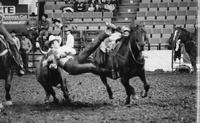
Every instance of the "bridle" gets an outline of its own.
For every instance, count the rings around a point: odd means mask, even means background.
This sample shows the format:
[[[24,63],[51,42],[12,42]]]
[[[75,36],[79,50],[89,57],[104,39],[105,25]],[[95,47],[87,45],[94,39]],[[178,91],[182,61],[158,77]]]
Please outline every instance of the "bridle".
[[[131,38],[130,37],[129,42],[128,46],[129,44],[129,49],[132,57],[134,61],[138,64],[139,64],[143,65],[144,63],[145,62],[141,62],[136,59],[132,49],[131,46]],[[139,50],[140,48],[140,47],[136,40],[137,39],[134,40],[138,48]],[[140,50],[139,52],[141,52]]]
[[[1,52],[0,53],[0,57],[1,57],[7,54],[9,50],[8,51],[8,46],[6,44],[2,39],[0,36],[0,43],[3,44],[6,49]]]
[[[191,37],[190,38],[191,40],[188,40],[187,42],[184,42],[184,43],[182,41],[181,39],[178,38],[180,37],[182,31],[183,31],[190,36],[190,34],[187,33],[190,33],[190,32],[188,32],[188,31],[181,28],[180,29],[175,29],[174,36],[173,36],[173,40],[172,41],[175,42],[175,46],[177,46],[174,48],[179,49],[179,44],[182,43],[186,45],[190,43],[193,43],[196,44],[196,42],[192,40]],[[178,48],[176,48],[178,46]],[[180,41],[179,40],[180,40]],[[178,41],[179,41],[179,42]]]

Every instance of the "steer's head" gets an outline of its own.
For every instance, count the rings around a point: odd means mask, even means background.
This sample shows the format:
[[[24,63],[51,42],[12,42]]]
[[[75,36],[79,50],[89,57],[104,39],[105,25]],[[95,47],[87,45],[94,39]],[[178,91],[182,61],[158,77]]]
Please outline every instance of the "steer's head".
[[[43,62],[43,66],[47,66],[50,70],[56,70],[58,68],[57,63],[57,61],[53,51],[49,51],[46,55],[45,58]]]

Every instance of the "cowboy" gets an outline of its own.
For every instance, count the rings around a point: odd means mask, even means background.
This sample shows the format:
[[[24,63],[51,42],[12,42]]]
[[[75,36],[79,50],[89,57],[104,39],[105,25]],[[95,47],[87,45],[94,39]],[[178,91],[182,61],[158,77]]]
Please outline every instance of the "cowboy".
[[[101,57],[103,58],[101,59],[106,58],[107,58],[107,52],[109,52],[113,50],[114,50],[118,43],[117,41],[123,37],[128,37],[130,34],[130,28],[125,26],[119,27],[118,27],[113,24],[111,24],[113,29],[112,33],[113,31],[113,33],[101,43],[100,48],[102,52]],[[112,70],[112,77],[115,78],[119,75],[116,74],[118,74],[115,69],[114,66],[114,57],[115,57],[113,54],[113,58],[112,63],[113,61],[112,65],[113,63],[112,67],[113,65]]]
[[[15,62],[18,69],[17,68],[18,72],[18,75],[21,76],[25,74],[24,70],[23,65],[22,59],[18,49],[17,49],[16,45],[13,40],[11,35],[10,34],[7,30],[2,23],[1,21],[0,26],[0,32],[3,36],[4,35],[6,41],[8,41],[10,48],[10,49],[13,59]]]
[[[44,41],[42,39],[46,40],[48,36],[49,31],[48,33],[48,31],[50,23],[50,22],[47,20],[48,16],[47,14],[43,14],[42,16],[42,20],[40,21],[39,22],[39,36],[37,40],[42,44],[44,44]],[[43,45],[42,47],[44,47]]]
[[[106,72],[108,72],[109,71],[103,68],[100,68],[97,66],[91,63],[86,63],[87,58],[98,48],[102,41],[106,38],[112,33],[111,30],[113,29],[112,24],[107,23],[107,28],[104,32],[99,34],[94,40],[94,41],[87,45],[87,47],[81,51],[78,55],[75,55],[72,54],[73,53],[72,50],[67,49],[68,46],[66,44],[66,47],[61,50],[58,48],[54,50],[54,54],[53,54],[55,58],[58,62],[59,66],[64,69],[64,70],[70,74],[75,75],[84,73],[91,72],[95,74],[102,74]],[[58,66],[54,65],[50,65],[52,68],[56,68]],[[71,54],[71,58],[67,58],[64,56],[69,56],[69,54]],[[49,59],[52,60],[51,58]],[[53,56],[49,56],[51,57]],[[54,62],[53,64],[55,64]],[[55,44],[55,41],[54,42]],[[74,53],[75,54],[75,51]]]
[[[20,50],[20,46],[21,48],[20,44],[21,46],[19,38],[16,36],[16,32],[14,30],[10,32],[11,36],[12,36],[13,40],[14,41],[16,45],[18,50]]]
[[[21,50],[20,48],[22,59],[24,64],[25,70],[27,73],[31,71],[28,70],[28,55],[32,49],[32,44],[30,40],[25,36],[27,36],[26,33],[23,32],[22,34],[21,41]]]
[[[59,55],[60,59],[61,57],[65,57],[67,59],[73,58],[73,54],[74,55],[76,54],[76,50],[72,47],[71,47],[68,45],[66,45],[60,46],[60,40],[56,37],[58,36],[50,35],[49,38],[48,42],[45,44],[49,46],[48,52],[55,51],[56,51],[57,55]],[[43,63],[45,65],[52,60],[50,56],[49,58],[46,59],[48,60],[44,60]],[[54,66],[52,64],[51,63],[50,67]]]
[[[112,25],[112,26],[114,30],[112,31],[113,33],[101,43],[100,48],[104,53],[107,52],[111,51],[112,50],[116,47],[117,43],[118,40],[123,37],[128,37],[130,33],[130,28],[125,26],[119,27],[118,27],[113,24]]]
[[[53,24],[55,28],[58,28],[54,30],[58,30],[57,33],[52,34],[59,40],[60,45],[62,45],[62,36],[63,38],[62,33],[63,29],[63,25],[60,20],[56,19],[52,19]]]
[[[69,26],[65,28],[65,30],[67,37],[67,39],[64,43],[63,41],[63,45],[66,45],[72,48],[74,48],[74,41],[75,43],[74,37],[71,33],[72,29],[73,28]]]
[[[37,20],[37,16],[34,12],[29,15],[29,19],[27,20],[25,24],[26,26],[28,37],[31,41],[33,45],[33,46],[34,51],[36,49],[35,44],[36,39],[38,34],[37,32],[38,24]]]

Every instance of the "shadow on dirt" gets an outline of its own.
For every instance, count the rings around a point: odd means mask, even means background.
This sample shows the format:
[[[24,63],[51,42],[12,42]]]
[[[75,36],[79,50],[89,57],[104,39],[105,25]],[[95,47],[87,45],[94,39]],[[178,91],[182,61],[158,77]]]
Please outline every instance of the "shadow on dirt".
[[[13,105],[8,107],[8,105],[5,109],[5,111],[7,111],[11,110],[17,113],[21,113],[24,112],[22,113],[38,112],[42,112],[59,111],[65,110],[72,111],[77,110],[85,108],[86,109],[95,110],[103,108],[104,109],[112,109],[114,106],[112,104],[106,103],[92,103],[80,102],[76,101],[78,102],[65,103],[67,102],[61,102],[58,104],[51,103],[47,104],[42,103],[34,104],[30,104],[19,102]]]
[[[189,90],[196,90],[197,88],[197,86],[195,85],[171,85],[171,87],[184,89]]]

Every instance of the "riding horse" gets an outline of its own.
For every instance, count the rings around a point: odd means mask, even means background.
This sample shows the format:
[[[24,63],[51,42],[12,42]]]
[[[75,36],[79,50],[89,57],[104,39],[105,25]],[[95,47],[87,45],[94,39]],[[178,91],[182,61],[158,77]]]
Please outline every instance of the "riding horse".
[[[142,93],[142,97],[146,97],[148,93],[150,87],[146,80],[144,66],[144,59],[141,53],[142,53],[145,44],[148,39],[146,35],[146,33],[142,26],[138,26],[134,27],[131,27],[131,31],[129,36],[127,37],[123,37],[119,40],[118,44],[112,52],[107,54],[105,57],[105,55],[101,50],[99,47],[94,54],[94,62],[100,67],[102,67],[110,70],[109,74],[100,75],[100,77],[106,88],[110,99],[113,99],[113,94],[111,88],[108,84],[107,81],[107,77],[112,78],[112,73],[111,69],[115,68],[115,71],[119,74],[117,78],[121,78],[121,82],[124,87],[126,91],[127,96],[126,100],[126,104],[130,104],[130,99],[131,95],[134,97],[136,97],[135,89],[129,84],[129,80],[133,77],[134,77],[138,76],[142,81],[144,85],[144,90]],[[104,60],[100,60],[103,54]]]
[[[12,77],[13,79],[13,72],[14,74],[13,67],[14,65],[12,64],[15,64],[13,59],[9,48],[9,44],[7,43],[3,37],[0,37],[0,79],[3,79],[5,82],[5,86],[6,94],[5,96],[6,100],[6,104],[8,105],[12,105],[10,92]]]
[[[196,66],[197,50],[197,30],[195,29],[194,33],[192,33],[183,28],[179,27],[175,27],[177,28],[174,28],[173,39],[172,38],[173,44],[177,44],[179,40],[180,42],[180,44],[184,44],[186,52],[187,52],[190,58],[191,63],[193,68],[193,72],[196,72],[197,68]],[[178,45],[174,45],[175,47],[173,48],[177,49],[179,49],[182,48]],[[180,47],[177,47],[178,46]]]

